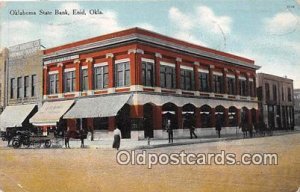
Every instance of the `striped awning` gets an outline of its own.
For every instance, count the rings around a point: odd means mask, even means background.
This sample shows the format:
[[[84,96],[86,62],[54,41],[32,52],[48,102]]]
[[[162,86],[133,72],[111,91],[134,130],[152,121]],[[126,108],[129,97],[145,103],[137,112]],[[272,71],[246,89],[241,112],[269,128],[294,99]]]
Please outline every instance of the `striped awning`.
[[[73,104],[74,102],[74,100],[68,100],[64,101],[46,102],[45,102],[39,111],[30,119],[30,123],[31,123],[36,126],[55,126],[59,121],[64,114],[68,111]]]
[[[107,117],[116,116],[119,110],[127,103],[131,96],[131,94],[120,94],[116,95],[108,95],[100,96],[92,98],[85,98],[79,99],[71,109],[65,114],[63,118],[66,119],[88,118],[105,117]]]
[[[34,104],[31,104],[27,105],[23,105],[7,106],[3,112],[0,116],[0,128],[3,132],[6,128],[11,127],[22,127],[23,122],[24,122],[31,112],[32,112],[36,105]]]

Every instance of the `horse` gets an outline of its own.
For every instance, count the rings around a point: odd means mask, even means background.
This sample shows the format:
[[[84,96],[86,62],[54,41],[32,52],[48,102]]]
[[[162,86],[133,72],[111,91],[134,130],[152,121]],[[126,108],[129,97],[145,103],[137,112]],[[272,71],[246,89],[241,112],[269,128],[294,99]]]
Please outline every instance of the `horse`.
[[[80,131],[69,130],[66,132],[65,137],[65,146],[66,148],[70,148],[69,142],[70,138],[75,139],[80,139],[81,141],[81,148],[84,148],[84,139],[88,138],[87,137],[87,131],[83,129],[78,130]]]

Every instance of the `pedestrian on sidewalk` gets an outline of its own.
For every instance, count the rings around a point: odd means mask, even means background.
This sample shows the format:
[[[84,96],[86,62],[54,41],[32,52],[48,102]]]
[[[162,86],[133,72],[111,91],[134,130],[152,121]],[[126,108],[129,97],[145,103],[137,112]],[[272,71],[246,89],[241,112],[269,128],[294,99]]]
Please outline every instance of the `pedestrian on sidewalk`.
[[[222,127],[221,122],[219,119],[216,124],[216,132],[217,130],[218,138],[222,137],[221,136],[221,131]]]
[[[118,150],[119,150],[120,146],[121,137],[122,137],[120,129],[119,129],[116,127],[113,133],[114,133],[114,139],[112,147]]]
[[[169,120],[168,119],[166,125],[166,129],[168,133],[168,135],[169,143],[173,143],[173,129],[171,125],[171,121]]]
[[[190,138],[193,139],[193,135],[196,139],[197,137],[197,135],[195,133],[195,128],[192,124],[189,129],[190,129]]]

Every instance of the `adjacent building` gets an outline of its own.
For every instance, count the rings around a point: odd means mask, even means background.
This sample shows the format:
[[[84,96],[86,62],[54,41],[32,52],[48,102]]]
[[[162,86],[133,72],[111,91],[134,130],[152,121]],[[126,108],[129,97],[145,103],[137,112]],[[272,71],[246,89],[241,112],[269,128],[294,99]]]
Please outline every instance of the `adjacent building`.
[[[261,120],[265,122],[268,126],[277,129],[294,129],[294,105],[293,80],[285,77],[281,77],[263,73],[257,73],[257,86],[260,112],[260,116]]]
[[[42,104],[43,71],[42,60],[43,53],[41,49],[40,40],[38,40],[29,42],[13,46],[8,48],[8,54],[7,59],[5,81],[6,81],[5,94],[6,92],[4,104],[6,106],[3,112],[0,117],[0,125],[2,128],[13,127],[30,127],[29,118],[31,118],[34,113],[37,112],[38,106]]]
[[[0,114],[1,114],[5,107],[6,91],[6,64],[7,62],[8,50],[5,48],[1,50],[0,55]]]
[[[189,43],[139,28],[130,29],[63,45],[44,50],[43,65],[43,74],[44,80],[43,91],[44,103],[39,112],[29,120],[36,126],[44,127],[62,127],[74,130],[81,128],[94,130],[96,137],[107,137],[116,127],[120,128],[124,138],[141,138],[152,137],[159,138],[166,137],[168,133],[164,131],[165,123],[169,119],[174,130],[175,137],[181,137],[189,134],[186,124],[187,120],[192,122],[200,135],[215,134],[216,121],[222,123],[224,128],[222,132],[235,134],[237,125],[241,123],[253,123],[258,121],[258,103],[256,95],[256,71],[259,67],[255,65],[253,60]]]
[[[294,89],[294,108],[295,122],[295,126],[300,126],[300,89]]]

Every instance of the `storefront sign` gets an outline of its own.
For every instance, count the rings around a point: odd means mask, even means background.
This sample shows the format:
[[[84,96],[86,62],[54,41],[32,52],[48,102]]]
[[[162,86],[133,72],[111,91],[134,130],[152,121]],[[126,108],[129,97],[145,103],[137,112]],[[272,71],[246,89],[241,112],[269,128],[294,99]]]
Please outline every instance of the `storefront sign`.
[[[23,59],[27,57],[37,53],[40,49],[41,46],[40,41],[41,40],[36,40],[34,41],[33,41],[17,45],[10,47],[9,48],[9,60],[11,61],[19,59]]]

